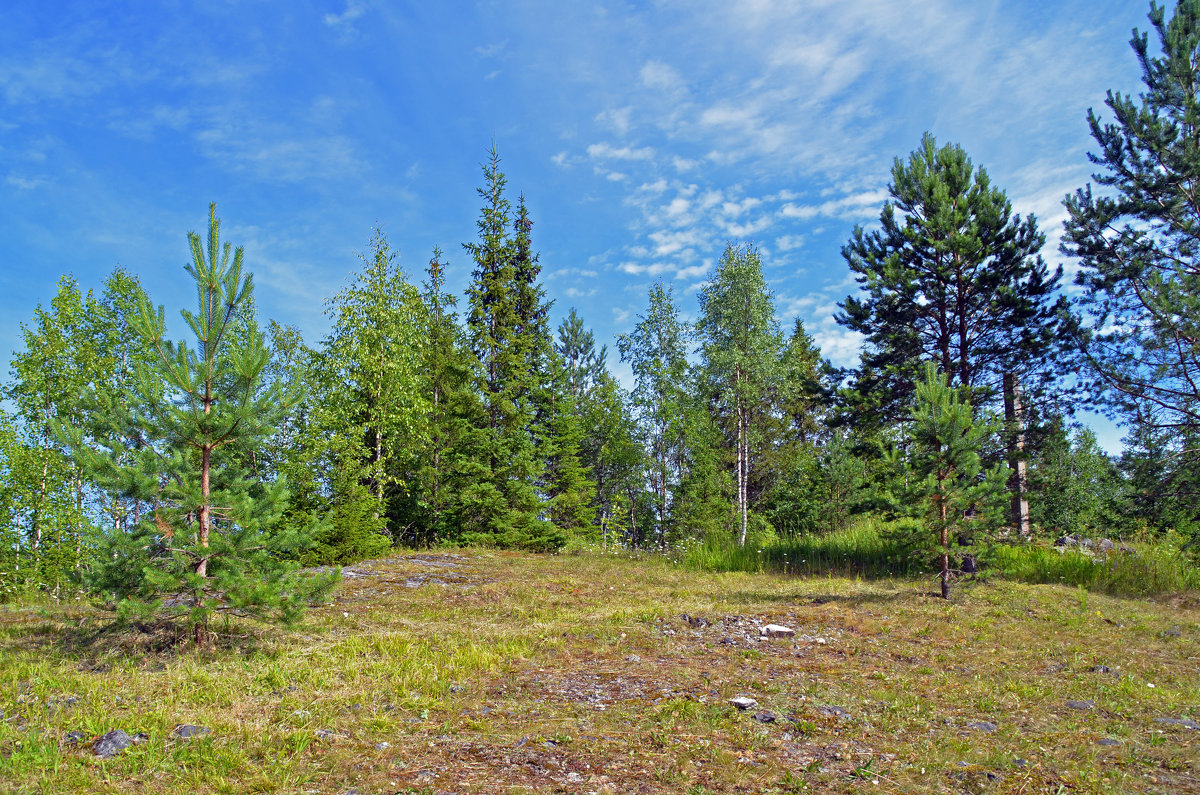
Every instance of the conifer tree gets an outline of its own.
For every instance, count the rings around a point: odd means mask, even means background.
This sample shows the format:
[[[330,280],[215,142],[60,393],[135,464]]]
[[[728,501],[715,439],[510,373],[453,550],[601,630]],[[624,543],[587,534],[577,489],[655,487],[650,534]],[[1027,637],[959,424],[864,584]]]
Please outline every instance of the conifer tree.
[[[598,351],[595,346],[594,333],[585,327],[584,322],[573,306],[568,315],[558,327],[558,340],[555,349],[563,359],[567,370],[570,392],[579,406],[587,393],[598,381],[606,366],[606,347],[602,345]]]
[[[1200,207],[1195,198],[1200,179],[1200,1],[1181,0],[1168,20],[1164,7],[1151,3],[1149,17],[1154,33],[1154,51],[1148,34],[1135,30],[1130,43],[1141,66],[1145,90],[1136,96],[1109,92],[1105,102],[1114,120],[1106,123],[1091,109],[1087,120],[1099,151],[1088,156],[1101,169],[1092,177],[1104,190],[1094,195],[1090,184],[1065,199],[1069,218],[1062,252],[1079,258],[1081,268],[1075,282],[1083,289],[1077,304],[1074,328],[1079,346],[1096,378],[1094,386],[1109,411],[1134,426],[1134,434],[1146,440],[1161,434],[1170,455],[1188,463],[1160,472],[1161,495],[1175,494],[1184,509],[1195,502],[1196,490],[1185,484],[1200,473],[1200,280]]]
[[[414,495],[418,501],[414,516],[406,523],[410,526],[409,539],[414,545],[425,545],[441,540],[457,540],[463,531],[479,532],[470,510],[464,510],[463,496],[473,492],[478,461],[487,452],[483,434],[486,429],[481,404],[474,390],[477,373],[455,312],[456,298],[446,290],[446,266],[440,249],[435,248],[428,264],[422,295],[426,341],[423,350],[423,382],[428,410],[425,441],[415,454]]]
[[[994,430],[983,418],[976,418],[969,402],[962,398],[968,389],[951,387],[946,376],[932,362],[925,364],[923,378],[916,386],[916,402],[911,411],[910,437],[913,445],[912,464],[916,479],[915,494],[925,506],[925,526],[934,538],[932,546],[939,560],[941,597],[950,598],[951,556],[962,541],[976,542],[975,531],[985,530],[995,522],[1008,473],[1005,466],[999,464],[984,473],[979,451]]]
[[[545,461],[538,449],[544,438],[548,398],[546,381],[551,345],[548,329],[548,307],[538,280],[540,268],[530,242],[531,221],[522,198],[515,218],[505,192],[506,182],[494,143],[484,170],[484,186],[477,191],[484,202],[477,225],[480,239],[463,245],[476,263],[468,293],[468,336],[480,368],[479,390],[485,415],[484,438],[474,484],[462,503],[472,520],[463,540],[542,550],[558,548],[565,538],[545,517]]]
[[[1030,402],[1051,390],[1060,374],[1054,365],[1065,341],[1061,319],[1066,300],[1055,295],[1062,268],[1052,273],[1038,254],[1045,240],[1033,217],[1016,216],[1005,193],[992,185],[985,170],[975,168],[963,148],[952,144],[940,147],[929,133],[906,161],[895,159],[889,193],[880,216],[881,229],[869,232],[857,227],[842,253],[865,295],[846,297],[836,321],[867,337],[855,385],[855,414],[885,425],[905,421],[922,362],[935,361],[952,386],[966,387],[971,403],[981,409],[1003,394],[1006,401],[1008,456],[1013,466],[1014,524],[1026,532],[1028,520],[1023,476],[1024,436]]]
[[[93,591],[115,605],[121,618],[163,616],[185,620],[199,646],[207,643],[209,617],[220,612],[295,620],[310,597],[332,584],[332,579],[300,578],[286,559],[295,555],[305,539],[274,522],[286,496],[286,482],[265,483],[255,478],[232,452],[237,445],[248,446],[269,436],[282,410],[299,398],[286,384],[262,385],[270,354],[253,317],[238,316],[252,296],[252,278],[243,269],[243,250],[220,242],[215,205],[210,205],[207,241],[189,233],[192,262],[186,268],[197,284],[198,309],[181,313],[196,339],[195,345],[167,341],[164,313],[142,298],[132,329],[156,355],[138,367],[124,415],[115,425],[135,430],[136,438],[106,438],[98,450],[85,444],[81,432],[65,423],[57,426],[88,475],[111,492],[140,495],[154,506],[130,532],[110,534],[86,581]]]

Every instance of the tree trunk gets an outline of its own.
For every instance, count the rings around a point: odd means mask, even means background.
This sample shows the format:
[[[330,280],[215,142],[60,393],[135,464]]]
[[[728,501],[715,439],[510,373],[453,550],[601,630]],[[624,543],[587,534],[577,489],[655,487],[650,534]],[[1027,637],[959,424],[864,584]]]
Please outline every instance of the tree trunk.
[[[941,533],[940,540],[942,550],[941,559],[941,597],[948,600],[950,596],[950,538],[947,507],[945,496],[942,492],[940,480],[939,483],[939,493],[937,499]]]
[[[200,577],[207,577],[208,553],[211,522],[210,499],[211,446],[203,445],[201,449],[201,502],[198,513],[198,535],[197,542],[202,551],[201,556],[196,564],[195,573]]]
[[[1003,386],[1008,457],[1011,471],[1008,484],[1011,495],[1010,521],[1022,537],[1028,538],[1031,534],[1031,527],[1028,497],[1028,488],[1025,449],[1025,434],[1023,410],[1019,380],[1016,373],[1004,373]]]

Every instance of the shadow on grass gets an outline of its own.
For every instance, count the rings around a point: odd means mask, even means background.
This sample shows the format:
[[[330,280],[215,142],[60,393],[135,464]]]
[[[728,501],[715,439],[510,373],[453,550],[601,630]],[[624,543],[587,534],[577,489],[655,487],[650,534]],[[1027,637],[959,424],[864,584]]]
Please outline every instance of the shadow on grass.
[[[7,650],[73,661],[80,670],[98,673],[107,672],[115,661],[151,664],[191,654],[232,654],[248,658],[260,653],[272,637],[273,629],[248,620],[220,621],[209,627],[209,642],[201,648],[196,647],[192,630],[181,621],[168,620],[122,623],[103,613],[86,613],[76,610],[58,615],[41,609],[36,616],[24,623],[9,622],[4,625],[0,635]]]

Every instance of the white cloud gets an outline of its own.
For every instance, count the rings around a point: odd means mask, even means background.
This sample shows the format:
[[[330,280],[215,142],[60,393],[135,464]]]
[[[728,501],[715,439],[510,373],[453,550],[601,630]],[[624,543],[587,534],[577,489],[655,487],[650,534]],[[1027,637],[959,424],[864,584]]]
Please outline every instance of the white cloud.
[[[637,148],[633,147],[615,147],[607,143],[590,144],[587,148],[587,155],[594,159],[608,159],[632,161],[647,160],[653,157],[655,151],[648,147]]]
[[[338,34],[339,38],[345,41],[355,38],[358,32],[354,23],[367,11],[367,5],[361,0],[347,0],[344,11],[340,14],[327,13],[323,17],[324,24],[335,30]]]
[[[789,202],[780,209],[780,215],[784,217],[805,220],[821,216],[849,219],[854,219],[877,216],[889,195],[883,188],[858,193],[813,205],[799,205]]]
[[[623,138],[628,134],[632,126],[632,120],[633,106],[625,106],[621,108],[613,108],[602,111],[595,117],[595,121],[607,126]]]
[[[41,177],[28,178],[10,174],[5,178],[5,183],[20,190],[31,190],[46,184],[47,180]]]
[[[804,239],[804,235],[783,235],[775,239],[775,246],[779,251],[784,252],[791,251],[799,248],[803,245]]]
[[[648,88],[671,92],[683,88],[684,83],[678,72],[672,67],[660,61],[652,60],[644,64],[640,71],[641,83]]]
[[[478,55],[485,58],[491,58],[503,54],[508,46],[510,40],[506,39],[498,42],[493,42],[485,45],[477,46],[473,51]]]

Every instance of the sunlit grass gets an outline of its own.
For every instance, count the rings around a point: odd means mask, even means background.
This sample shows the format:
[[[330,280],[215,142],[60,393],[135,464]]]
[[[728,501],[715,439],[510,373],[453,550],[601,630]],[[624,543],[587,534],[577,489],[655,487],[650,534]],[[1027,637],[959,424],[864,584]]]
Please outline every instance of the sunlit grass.
[[[1200,636],[1200,613],[1193,607],[1107,596],[1074,586],[1031,585],[994,578],[958,590],[950,604],[930,597],[921,577],[868,577],[848,563],[841,574],[810,576],[789,572],[698,571],[658,556],[580,551],[555,558],[466,550],[449,585],[408,585],[421,564],[402,558],[342,584],[335,603],[312,611],[298,629],[283,631],[238,621],[219,627],[218,645],[204,652],[167,649],[132,630],[99,632],[106,619],[86,607],[24,606],[0,613],[0,791],[73,793],[412,792],[654,792],[929,791],[1053,791],[1092,792],[1185,791],[1196,784],[1197,732],[1154,722],[1157,717],[1192,718],[1200,697],[1193,659]],[[61,742],[68,731],[82,731],[88,741],[114,728],[147,734],[148,740],[107,762]],[[862,533],[820,553],[852,557],[873,542]],[[797,639],[758,640],[761,623],[783,623],[797,630]],[[207,726],[212,734],[185,742],[169,735],[178,722]],[[755,710],[739,713],[727,700],[745,693],[760,702]],[[1097,708],[1081,712],[1063,707],[1071,699],[1093,700]],[[1117,751],[1097,750],[1100,736],[1120,739]],[[970,730],[972,720],[997,724],[991,734]],[[776,715],[773,724],[753,719],[760,709]],[[829,704],[845,709],[845,719],[821,711]]]
[[[1138,543],[1126,548],[1093,555],[1074,549],[1062,549],[1039,543],[998,543],[978,550],[985,573],[1020,582],[1077,586],[1109,594],[1129,596],[1156,596],[1200,593],[1200,568],[1181,551],[1167,543]],[[683,566],[699,571],[773,573],[807,576],[841,576],[875,578],[920,577],[925,573],[886,533],[886,523],[866,518],[843,530],[828,534],[773,540],[764,544],[749,543],[743,547],[729,536],[682,544],[676,557]]]

